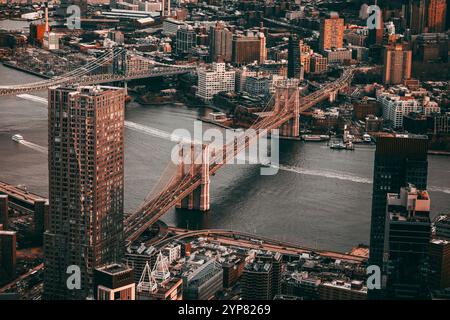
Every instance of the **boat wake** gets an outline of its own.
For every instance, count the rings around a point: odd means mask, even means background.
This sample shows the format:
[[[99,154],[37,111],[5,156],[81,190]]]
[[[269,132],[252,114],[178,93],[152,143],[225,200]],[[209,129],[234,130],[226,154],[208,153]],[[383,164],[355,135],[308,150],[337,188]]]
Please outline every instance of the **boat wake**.
[[[188,136],[183,136],[172,133],[167,132],[162,130],[147,126],[142,125],[137,123],[125,120],[124,123],[125,127],[131,130],[156,137],[164,139],[169,141],[176,142],[191,143],[193,140]]]
[[[280,164],[279,169],[283,171],[292,172],[305,175],[316,176],[327,178],[336,179],[346,181],[356,182],[357,183],[372,184],[372,180],[368,178],[355,176],[348,173],[335,171],[307,169],[291,166],[281,165]]]
[[[34,150],[44,154],[48,154],[48,150],[47,148],[36,144],[25,140],[22,140],[18,142],[18,143],[27,147]]]
[[[450,188],[442,187],[430,186],[426,189],[428,189],[428,191],[436,192],[440,192],[448,194],[450,194]]]
[[[48,104],[48,100],[44,98],[38,96],[27,94],[20,94],[16,96],[18,97],[27,100],[36,102],[47,105]]]

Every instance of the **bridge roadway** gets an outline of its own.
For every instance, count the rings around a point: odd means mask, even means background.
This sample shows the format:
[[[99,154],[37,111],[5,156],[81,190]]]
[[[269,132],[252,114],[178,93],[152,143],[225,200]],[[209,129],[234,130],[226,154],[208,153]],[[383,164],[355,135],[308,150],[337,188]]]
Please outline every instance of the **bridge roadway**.
[[[183,177],[181,181],[176,181],[168,186],[160,195],[146,204],[138,211],[129,216],[125,221],[125,226],[124,230],[128,245],[134,241],[150,226],[154,223],[180,200],[184,198],[190,194],[202,184],[202,178],[199,172],[193,178],[188,175]],[[253,139],[248,139],[245,144],[237,148],[227,146],[228,154],[225,159],[232,159],[244,149],[246,149]],[[273,119],[267,127],[263,128],[269,131],[280,126],[292,117],[292,115],[285,115],[281,117]],[[216,162],[210,165],[210,174],[214,174],[218,169],[224,165],[224,161]],[[228,153],[234,153],[231,157]],[[260,129],[255,129],[259,132]]]
[[[148,70],[130,72],[124,75],[118,74],[103,74],[79,76],[63,78],[59,77],[52,79],[23,85],[5,86],[0,86],[0,96],[15,95],[35,91],[44,90],[50,87],[58,85],[68,85],[72,84],[87,85],[126,81],[161,76],[168,76],[182,74],[190,72],[196,68],[195,66],[185,66],[181,67],[173,66],[156,66]]]
[[[364,263],[367,259],[363,257],[331,251],[319,250],[300,246],[294,243],[284,241],[280,241],[248,233],[230,230],[219,229],[190,230],[173,227],[169,227],[169,232],[175,233],[175,236],[166,238],[153,244],[153,245],[158,251],[168,244],[176,240],[180,240],[195,237],[211,237],[222,244],[230,246],[231,245],[251,249],[267,250],[277,252],[288,255],[296,255],[313,252],[323,257],[343,260],[355,263]]]
[[[12,288],[17,285],[20,281],[24,280],[36,272],[44,268],[44,263],[42,263],[31,269],[26,273],[15,279],[10,283],[0,288],[0,293],[4,293],[8,290]]]
[[[201,185],[202,179],[200,171],[192,177],[186,174],[180,181],[175,181],[169,184],[167,188],[160,193],[157,197],[144,204],[137,210],[125,219],[125,225],[124,232],[127,245],[131,244],[134,241],[150,226],[154,223],[171,208],[176,205],[179,200],[183,199],[190,194]],[[246,138],[245,143],[237,146],[233,142],[225,147],[225,157],[221,154],[211,161],[209,169],[209,174],[214,174],[218,169],[224,165],[224,161],[217,161],[222,159],[232,160],[243,150],[247,148],[256,138],[268,133],[270,130],[279,128],[283,124],[294,116],[290,112],[277,115],[271,115],[261,120],[252,127],[256,133],[255,137]],[[326,85],[321,89],[302,99],[305,104],[299,108],[301,112],[306,110],[316,103],[326,98],[331,93],[347,85],[353,75],[354,69],[346,69],[341,77],[336,81],[330,84]]]

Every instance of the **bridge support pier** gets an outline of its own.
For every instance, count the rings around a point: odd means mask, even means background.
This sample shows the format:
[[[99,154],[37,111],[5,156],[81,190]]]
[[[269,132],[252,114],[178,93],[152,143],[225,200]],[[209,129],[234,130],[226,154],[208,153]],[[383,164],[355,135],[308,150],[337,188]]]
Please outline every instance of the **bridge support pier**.
[[[179,162],[178,174],[181,179],[187,176],[192,179],[199,175],[201,180],[201,185],[198,187],[191,193],[183,199],[182,199],[176,204],[176,208],[180,208],[192,210],[207,211],[210,209],[210,176],[209,172],[210,164],[210,154],[208,145],[201,145],[192,143],[190,146],[180,145],[179,156],[181,161]]]
[[[338,92],[336,91],[334,91],[330,93],[329,98],[329,102],[332,103],[336,101],[337,96]]]
[[[274,113],[283,113],[290,112],[293,114],[291,119],[290,119],[280,127],[280,136],[291,137],[298,137],[300,133],[300,109],[299,90],[297,82],[291,82],[287,81],[281,85],[276,88],[275,97]]]

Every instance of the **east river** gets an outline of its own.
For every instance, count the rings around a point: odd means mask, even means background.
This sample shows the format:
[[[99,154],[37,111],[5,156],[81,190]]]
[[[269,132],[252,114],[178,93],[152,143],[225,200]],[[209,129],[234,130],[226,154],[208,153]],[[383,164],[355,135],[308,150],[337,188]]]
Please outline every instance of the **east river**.
[[[184,212],[173,209],[162,218],[169,225],[193,228],[225,228],[258,234],[276,239],[296,242],[304,246],[345,252],[359,243],[368,243],[369,238],[374,146],[358,146],[354,152],[330,150],[325,143],[307,143],[295,141],[281,141],[280,146],[280,171],[275,176],[261,176],[259,165],[227,165],[211,178],[211,210],[207,213]],[[13,96],[0,98],[0,180],[16,185],[24,185],[31,191],[47,197],[48,190],[47,155],[41,150],[47,146],[47,107],[32,96],[26,99]],[[125,128],[125,209],[130,212],[140,204],[157,184],[169,161],[174,142],[160,137]],[[146,126],[157,132],[171,132],[176,129],[184,128],[192,131],[196,119],[212,111],[204,108],[189,107],[177,102],[163,106],[142,106],[133,102],[127,105],[126,120],[132,123]],[[432,214],[450,213],[450,157],[429,156],[429,169],[428,182],[432,203]],[[41,80],[36,77],[0,65],[0,85],[24,83]],[[11,135],[21,133],[28,144],[24,145],[12,142]],[[46,91],[31,94],[46,98]]]

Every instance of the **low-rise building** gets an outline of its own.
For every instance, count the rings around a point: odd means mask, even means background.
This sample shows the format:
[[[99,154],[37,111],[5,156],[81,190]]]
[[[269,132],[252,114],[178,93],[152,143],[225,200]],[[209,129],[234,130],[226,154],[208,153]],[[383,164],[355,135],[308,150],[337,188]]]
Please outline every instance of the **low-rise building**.
[[[334,280],[329,282],[322,282],[319,286],[319,296],[321,300],[367,300],[367,288],[364,286],[362,281],[355,280],[349,283],[342,280]]]
[[[214,63],[209,67],[203,67],[198,70],[198,87],[197,96],[205,101],[211,101],[214,95],[220,92],[233,92],[235,89],[235,71],[226,69],[225,63]]]

